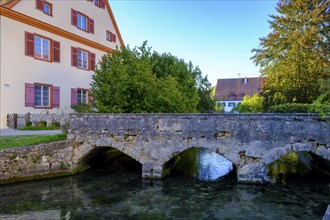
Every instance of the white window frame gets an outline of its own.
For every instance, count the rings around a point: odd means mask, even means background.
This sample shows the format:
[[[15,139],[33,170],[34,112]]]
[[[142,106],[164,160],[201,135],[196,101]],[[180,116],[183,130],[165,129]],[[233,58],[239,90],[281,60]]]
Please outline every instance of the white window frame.
[[[77,89],[77,104],[82,103],[88,104],[88,90],[84,89]]]
[[[235,107],[236,105],[236,103],[234,102],[228,102],[228,107]]]
[[[78,49],[77,52],[77,67],[80,68],[84,69],[88,69],[88,67],[89,53],[86,51]]]
[[[35,58],[36,58],[44,60],[50,60],[50,40],[39,36],[38,35],[34,35],[34,54]]]
[[[77,13],[77,26],[78,28],[83,30],[86,31],[88,30],[88,17],[87,17],[84,15],[78,12]]]
[[[35,87],[34,102],[34,106],[37,107],[50,107],[50,101],[51,91],[50,93],[51,88],[50,86],[42,85],[40,85],[36,84]],[[37,94],[37,87],[40,87],[40,94]],[[40,103],[39,105],[37,102],[38,100]]]

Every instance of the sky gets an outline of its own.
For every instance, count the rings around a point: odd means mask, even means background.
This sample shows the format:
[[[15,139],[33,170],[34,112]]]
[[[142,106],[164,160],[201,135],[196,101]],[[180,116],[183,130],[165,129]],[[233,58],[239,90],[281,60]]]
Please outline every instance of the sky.
[[[202,1],[196,0],[154,0],[130,0],[109,0],[110,5],[114,14],[116,21],[125,44],[132,48],[137,46],[141,46],[144,41],[148,41],[148,46],[158,53],[169,53],[188,62],[191,61],[194,66],[199,66],[203,74],[208,76],[209,81],[215,86],[218,79],[223,78],[254,77],[260,76],[260,72],[251,59],[252,54],[251,50],[259,46],[259,38],[267,36],[271,31],[268,21],[271,18],[268,16],[276,14],[276,0],[206,0]]]

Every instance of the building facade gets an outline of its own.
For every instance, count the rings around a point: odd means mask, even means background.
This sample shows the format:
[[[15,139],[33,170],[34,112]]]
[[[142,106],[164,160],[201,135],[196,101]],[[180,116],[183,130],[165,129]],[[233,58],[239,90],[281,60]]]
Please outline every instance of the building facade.
[[[222,79],[218,79],[214,99],[215,101],[222,104],[226,113],[231,112],[234,107],[240,104],[245,96],[251,96],[255,94],[259,94],[262,87],[263,78],[253,77],[251,78],[240,78]]]
[[[6,128],[7,114],[16,113],[40,113],[44,112],[57,113],[68,113],[72,111],[72,106],[78,103],[90,103],[90,85],[95,67],[104,54],[110,53],[117,48],[125,46],[109,4],[107,0],[60,1],[54,0],[2,0],[0,7],[1,66],[0,73],[0,105],[1,119],[0,128]]]

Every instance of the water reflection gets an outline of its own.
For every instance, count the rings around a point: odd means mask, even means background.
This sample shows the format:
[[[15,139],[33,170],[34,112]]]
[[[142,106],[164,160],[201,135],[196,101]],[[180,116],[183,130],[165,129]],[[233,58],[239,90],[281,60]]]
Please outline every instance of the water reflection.
[[[310,184],[286,186],[244,186],[237,184],[235,179],[225,178],[220,181],[208,182],[198,181],[193,179],[171,178],[161,181],[143,181],[138,174],[124,174],[100,172],[88,172],[76,176],[56,179],[0,186],[0,219],[49,219],[186,219],[321,219],[329,201],[330,190],[327,183],[321,182]]]
[[[212,151],[208,149],[202,148],[191,148],[181,153],[173,158],[169,163],[165,165],[165,172],[172,173],[172,176],[179,176],[192,177],[204,181],[213,181],[218,179],[230,173],[233,169],[233,164],[225,158],[219,154]]]
[[[267,170],[267,174],[274,182],[285,185],[289,182],[291,182],[302,179],[306,180],[310,179],[319,178],[330,179],[329,170],[330,166],[328,162],[321,158],[307,152],[294,152],[289,154],[282,157],[276,161],[268,165]]]

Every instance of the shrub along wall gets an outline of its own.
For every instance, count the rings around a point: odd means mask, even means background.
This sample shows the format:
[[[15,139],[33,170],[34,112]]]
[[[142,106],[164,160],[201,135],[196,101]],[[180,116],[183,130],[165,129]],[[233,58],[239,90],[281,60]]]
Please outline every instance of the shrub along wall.
[[[321,104],[318,106],[312,105],[314,104],[296,103],[288,103],[279,105],[273,106],[271,106],[268,111],[270,113],[330,113],[330,105],[325,104]]]

